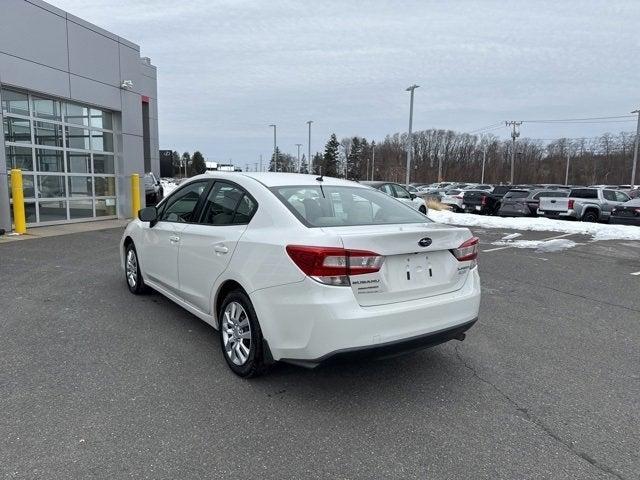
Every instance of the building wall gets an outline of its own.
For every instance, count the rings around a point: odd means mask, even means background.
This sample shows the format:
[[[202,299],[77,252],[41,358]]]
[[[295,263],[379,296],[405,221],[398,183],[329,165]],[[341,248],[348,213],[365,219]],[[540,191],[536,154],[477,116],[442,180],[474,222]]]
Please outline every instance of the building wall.
[[[153,172],[159,174],[159,162],[156,67],[146,58],[141,58],[139,46],[40,0],[3,0],[0,4],[0,85],[84,103],[113,111],[115,127],[119,131],[116,152],[118,195],[118,217],[130,217],[130,177],[132,173],[144,174],[145,169],[143,139],[143,100],[149,104],[149,148],[148,161]],[[7,183],[7,169],[2,131],[0,131],[0,228],[10,229]],[[129,91],[120,87],[124,80],[131,80],[134,84]]]

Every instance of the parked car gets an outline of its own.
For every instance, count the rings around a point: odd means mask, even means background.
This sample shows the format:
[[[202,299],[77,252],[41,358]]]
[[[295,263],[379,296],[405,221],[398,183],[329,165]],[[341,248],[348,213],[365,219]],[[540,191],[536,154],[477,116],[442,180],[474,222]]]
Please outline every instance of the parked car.
[[[149,205],[154,205],[160,202],[164,196],[163,188],[160,181],[153,172],[149,172],[144,175],[143,179],[143,183],[145,192],[146,204]]]
[[[479,317],[480,283],[477,266],[478,240],[465,228],[440,225],[377,190],[353,182],[327,177],[278,173],[216,172],[190,178],[158,204],[141,210],[137,218],[128,224],[120,242],[121,262],[129,291],[138,295],[152,288],[219,330],[221,351],[230,369],[239,376],[250,377],[263,373],[270,362],[279,361],[310,367],[332,360],[354,356],[386,356],[462,338]]]
[[[504,196],[512,187],[499,185],[492,188],[492,191],[485,191],[465,192],[464,197],[464,204],[463,209],[468,212],[483,214],[493,215],[497,214]]]
[[[381,191],[395,198],[418,211],[426,215],[427,213],[427,207],[424,200],[408,190],[402,185],[395,183],[380,181],[362,181],[361,184]]]
[[[628,201],[617,206],[612,209],[610,220],[610,223],[615,224],[635,225],[640,227],[640,198],[636,198]]]
[[[551,218],[572,218],[588,222],[607,221],[609,218],[614,207],[629,200],[629,196],[625,193],[620,191],[600,188],[594,188],[584,187],[570,190],[568,197],[548,197],[540,199],[540,204],[538,210],[538,214]]]
[[[548,197],[564,197],[568,196],[569,192],[564,190],[519,190],[513,189],[504,196],[498,215],[506,217],[519,216],[536,216],[539,204],[541,198]]]
[[[444,204],[450,206],[454,212],[463,212],[463,198],[464,194],[462,190],[458,189],[449,189],[443,194],[440,201]]]

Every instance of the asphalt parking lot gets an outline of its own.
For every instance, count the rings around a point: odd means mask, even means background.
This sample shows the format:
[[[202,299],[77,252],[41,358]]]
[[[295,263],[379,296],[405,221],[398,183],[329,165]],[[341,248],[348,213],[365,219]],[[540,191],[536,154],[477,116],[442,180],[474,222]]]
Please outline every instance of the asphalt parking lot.
[[[568,236],[580,245],[555,253],[490,245],[511,231],[475,229],[482,242],[480,262],[483,290],[480,320],[462,343],[453,342],[408,356],[310,371],[287,365],[277,365],[267,376],[246,382],[230,373],[219,350],[217,332],[157,293],[137,298],[128,293],[118,262],[117,244],[121,228],[0,244],[0,312],[8,312],[0,321],[0,473],[3,478],[351,478],[632,479],[640,476],[640,274],[640,242],[621,241],[591,242],[583,236]],[[522,239],[540,239],[556,236],[548,232],[523,232]]]

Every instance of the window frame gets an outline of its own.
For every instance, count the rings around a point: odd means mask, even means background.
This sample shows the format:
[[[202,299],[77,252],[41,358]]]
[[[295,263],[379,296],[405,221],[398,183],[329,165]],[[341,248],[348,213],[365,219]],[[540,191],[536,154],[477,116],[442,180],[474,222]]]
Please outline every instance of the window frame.
[[[197,224],[212,227],[222,227],[242,225],[248,225],[255,215],[259,207],[259,204],[255,198],[243,187],[235,182],[226,179],[222,180],[215,179],[205,195],[205,200],[201,202],[200,209],[198,213],[198,219]],[[204,223],[203,218],[205,211],[205,204],[206,200],[214,189],[217,184],[226,184],[231,186],[240,190],[243,194],[235,205],[234,212],[231,223],[225,224],[216,224]],[[253,210],[247,222],[239,223],[234,223],[233,220],[234,220],[239,206],[244,196],[249,197],[254,204]]]
[[[174,197],[185,189],[194,184],[201,183],[205,183],[205,188],[196,204],[192,213],[195,213],[194,217],[199,219],[201,214],[203,199],[207,197],[212,187],[215,182],[211,179],[203,179],[199,180],[191,181],[177,188],[157,206],[156,205],[158,222],[174,223],[182,225],[194,225],[199,223],[197,222],[179,222],[167,220],[161,218],[167,208],[177,201]]]

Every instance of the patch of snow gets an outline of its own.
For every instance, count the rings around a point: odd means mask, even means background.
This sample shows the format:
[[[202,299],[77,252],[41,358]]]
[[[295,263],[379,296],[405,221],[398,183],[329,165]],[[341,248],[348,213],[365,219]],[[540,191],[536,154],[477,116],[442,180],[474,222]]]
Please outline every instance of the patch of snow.
[[[168,196],[178,185],[178,181],[177,179],[167,178],[161,178],[160,181],[161,185],[163,189],[164,196]]]
[[[558,220],[540,217],[503,218],[499,217],[469,214],[429,210],[428,216],[437,223],[474,227],[507,229],[527,231],[549,231],[592,236],[594,240],[640,240],[640,227],[634,226],[593,223],[565,220]]]
[[[505,240],[503,239],[498,241],[492,242],[492,245],[503,246],[507,246],[515,248],[525,248],[534,249],[538,252],[556,252],[575,247],[579,244],[571,240],[565,239],[539,240]]]

